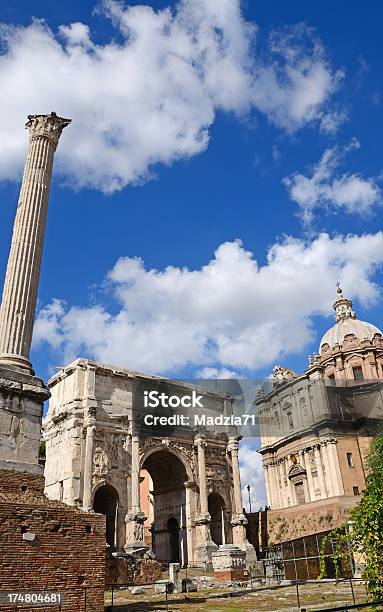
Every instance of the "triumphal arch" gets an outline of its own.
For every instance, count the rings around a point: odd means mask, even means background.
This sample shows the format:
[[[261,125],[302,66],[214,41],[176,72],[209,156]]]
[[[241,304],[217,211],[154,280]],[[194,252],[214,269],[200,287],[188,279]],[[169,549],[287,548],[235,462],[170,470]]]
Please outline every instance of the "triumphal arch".
[[[178,561],[183,565],[205,567],[218,545],[231,543],[244,550],[248,548],[242,502],[238,455],[238,431],[231,425],[204,427],[196,416],[232,415],[232,398],[226,393],[219,393],[184,383],[113,367],[90,360],[79,359],[58,372],[48,383],[51,394],[47,416],[44,423],[46,447],[45,490],[49,498],[61,500],[68,504],[106,514],[106,541],[114,551],[141,554],[151,547],[159,561]],[[161,396],[171,398],[171,405],[156,407],[156,399]]]

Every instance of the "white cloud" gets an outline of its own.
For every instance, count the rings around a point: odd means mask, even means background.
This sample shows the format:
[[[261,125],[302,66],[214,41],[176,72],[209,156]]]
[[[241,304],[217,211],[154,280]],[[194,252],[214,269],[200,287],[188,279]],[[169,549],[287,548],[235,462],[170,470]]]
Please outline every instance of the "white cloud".
[[[270,34],[270,45],[274,60],[264,65],[257,65],[256,76],[253,92],[253,98],[255,106],[266,114],[269,118],[288,132],[292,132],[310,121],[321,120],[328,113],[325,104],[329,97],[337,88],[344,75],[341,70],[332,73],[326,60],[323,47],[312,29],[301,23],[295,26]]]
[[[226,368],[204,367],[196,373],[196,378],[209,379],[218,379],[216,380],[223,379],[221,380],[228,379],[235,379],[240,378],[239,374],[233,370],[230,370]]]
[[[249,510],[249,494],[246,486],[250,485],[250,495],[252,511],[258,511],[260,507],[267,505],[267,500],[261,455],[250,445],[250,440],[245,444],[241,444],[239,452],[241,479],[243,504],[247,511]]]
[[[349,146],[343,148],[335,147],[327,149],[323,154],[319,162],[314,167],[310,176],[296,173],[282,180],[288,190],[290,199],[296,202],[301,210],[302,217],[305,223],[310,223],[313,218],[315,209],[322,208],[344,209],[347,213],[357,213],[363,215],[371,212],[375,206],[381,203],[381,191],[376,179],[371,177],[366,178],[354,173],[341,173],[338,169],[343,157],[351,150],[360,146],[357,140],[353,139]]]
[[[329,238],[325,233],[310,242],[289,237],[270,247],[265,265],[259,266],[251,252],[245,250],[240,241],[222,243],[217,249],[212,260],[198,270],[170,266],[161,271],[145,268],[143,260],[136,258],[120,258],[107,277],[110,290],[119,307],[110,312],[107,303],[88,307],[68,306],[56,300],[41,310],[36,321],[34,336],[35,346],[47,341],[55,350],[59,364],[81,356],[86,356],[134,369],[160,373],[176,373],[188,366],[196,369],[213,368],[213,375],[218,375],[221,369],[231,372],[252,371],[272,364],[290,353],[299,352],[314,339],[311,317],[316,314],[331,315],[335,283],[339,280],[348,296],[369,303],[377,300],[380,293],[371,278],[383,261],[383,232],[370,235]]]
[[[323,114],[320,123],[320,131],[327,134],[333,135],[338,131],[340,126],[344,124],[348,119],[348,115],[344,109],[340,110],[334,110]]]
[[[290,132],[310,122],[321,121],[324,114],[330,112],[329,101],[343,74],[331,68],[323,50],[312,32],[301,25],[272,35],[268,53],[262,56],[255,51],[256,25],[245,21],[241,14],[239,0],[181,0],[173,12],[169,9],[156,11],[148,6],[127,6],[108,0],[103,5],[104,16],[113,20],[117,39],[104,44],[97,44],[88,26],[80,22],[59,26],[57,35],[40,19],[27,26],[0,25],[0,41],[3,47],[0,64],[1,114],[8,119],[2,124],[2,145],[0,153],[0,180],[19,177],[25,156],[26,136],[21,128],[27,114],[54,111],[73,120],[71,126],[65,130],[57,152],[56,169],[72,186],[94,188],[107,192],[118,190],[129,184],[148,180],[156,163],[170,164],[179,158],[188,158],[203,151],[208,145],[210,128],[218,111],[232,112],[239,115],[255,109],[265,114],[273,122]]]

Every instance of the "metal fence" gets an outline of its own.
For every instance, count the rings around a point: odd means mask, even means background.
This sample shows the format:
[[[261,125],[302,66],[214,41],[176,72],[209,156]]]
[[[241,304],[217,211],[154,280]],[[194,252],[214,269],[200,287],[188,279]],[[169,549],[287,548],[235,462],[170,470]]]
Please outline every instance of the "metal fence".
[[[320,552],[322,539],[327,537],[329,532],[322,532],[324,533],[307,536],[286,542],[268,549],[264,550],[262,554],[266,578],[270,581],[272,580],[281,581],[285,579],[290,580],[312,580],[318,578],[320,571]],[[324,560],[326,568],[326,576],[329,578],[335,578],[334,551],[334,542],[330,539],[326,541],[324,552]],[[340,574],[342,578],[351,578],[354,573],[354,562],[351,552],[347,561],[341,561]]]
[[[347,612],[353,610],[358,610],[362,609],[366,610],[370,609],[371,610],[377,610],[378,605],[380,609],[383,604],[383,600],[379,600],[372,603],[365,603],[361,604],[349,605],[338,607],[329,608],[317,610],[317,612]],[[302,608],[300,612],[306,612],[306,609]]]
[[[328,579],[324,580],[298,580],[286,581],[282,584],[271,587],[265,584],[259,585],[259,578],[248,576],[247,586],[239,586],[234,583],[225,590],[221,588],[219,593],[206,594],[202,596],[207,600],[212,601],[228,598],[237,598],[261,591],[270,592],[270,600],[282,593],[287,589],[294,589],[295,609],[301,612],[330,612],[362,609],[369,610],[380,610],[381,601],[367,602],[368,596],[365,587],[365,580],[352,578],[337,580]],[[338,601],[342,601],[342,606],[325,608],[318,608],[320,601],[308,605],[307,601],[313,599],[309,588],[313,586],[319,586],[322,593],[330,587],[339,589],[339,597]],[[105,608],[105,612],[118,612],[124,610],[124,597],[120,598],[118,594],[124,595],[124,592],[128,595],[130,607],[132,603],[131,594],[125,592],[133,585],[113,585],[110,589],[109,603]],[[171,583],[167,582],[167,588],[162,601],[156,599],[156,605],[165,605],[168,612],[179,608],[181,594],[172,592]],[[182,608],[200,602],[201,595],[191,593],[187,601],[182,598]],[[137,599],[137,605],[141,604],[143,599]],[[270,606],[270,611],[275,609]]]
[[[219,592],[206,593],[202,594],[203,599],[211,601],[227,598],[235,598],[262,591],[270,594],[270,610],[276,610],[272,607],[272,601],[283,593],[289,596],[292,605],[300,612],[330,612],[354,610],[383,610],[383,601],[369,602],[365,586],[365,582],[361,579],[350,578],[337,581],[333,580],[298,580],[286,581],[282,584],[273,586],[261,584],[258,577],[249,576],[247,583],[238,584],[234,583],[226,589],[219,588]],[[103,602],[105,607],[105,612],[122,612],[128,604],[131,609],[136,604],[140,607],[147,598],[148,605],[153,604],[152,593],[148,592],[133,596],[131,590],[132,586],[153,587],[158,585],[158,581],[141,585],[134,585],[130,583],[118,585],[108,585],[105,594],[105,602],[96,601],[95,587],[82,587],[74,590],[62,591],[63,601],[60,605],[40,605],[22,606],[17,604],[13,605],[0,606],[1,612],[32,612],[36,611],[53,612],[63,611],[90,612],[98,612]],[[181,601],[183,608],[201,601],[201,593],[190,593],[186,600],[184,594],[173,593],[172,584],[169,580],[163,580],[161,584],[163,588],[162,597],[155,599],[156,605],[165,607],[168,612],[178,609]],[[327,605],[331,605],[332,600],[335,607],[319,608],[326,601],[321,601],[320,594],[331,590],[331,596],[327,600]],[[75,607],[67,602],[76,599],[77,603]],[[318,601],[312,600],[316,590]],[[286,588],[291,590],[286,594]],[[315,586],[319,587],[319,591],[314,588]],[[263,605],[262,609],[268,610]]]

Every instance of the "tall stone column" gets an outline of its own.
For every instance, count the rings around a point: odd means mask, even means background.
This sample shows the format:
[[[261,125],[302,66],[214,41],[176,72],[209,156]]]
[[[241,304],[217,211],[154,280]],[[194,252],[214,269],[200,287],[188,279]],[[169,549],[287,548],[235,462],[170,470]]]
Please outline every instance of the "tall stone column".
[[[271,499],[272,497],[271,508],[272,510],[278,509],[282,507],[282,503],[280,497],[281,497],[281,493],[278,481],[278,475],[277,471],[278,469],[278,465],[275,460],[270,466],[271,474],[271,482],[272,492]]]
[[[184,483],[185,487],[185,508],[186,530],[187,556],[187,561],[188,565],[194,565],[196,561],[195,556],[194,540],[194,536],[192,516],[192,506],[194,507],[196,495],[196,483],[191,481],[187,481]]]
[[[269,464],[264,464],[264,469],[265,481],[267,500],[267,504],[272,507],[271,496],[270,482],[269,469]]]
[[[138,436],[132,436],[131,443],[131,511],[140,511],[140,481],[139,474],[140,476],[139,461],[139,440]]]
[[[340,472],[339,460],[336,446],[337,442],[335,439],[330,439],[326,447],[328,454],[330,472],[330,476],[335,496],[344,495],[344,489],[341,471]]]
[[[195,438],[194,443],[197,448],[198,462],[198,478],[199,490],[200,512],[195,515],[196,539],[196,555],[197,565],[208,569],[211,564],[212,554],[218,547],[211,539],[210,525],[211,517],[208,511],[208,500],[206,474],[206,461],[205,456],[206,440],[202,435]]]
[[[125,551],[130,554],[134,553],[142,555],[149,547],[144,541],[144,525],[146,518],[144,512],[141,511],[140,502],[140,471],[139,448],[139,437],[136,435],[131,435],[131,465],[130,488],[130,493],[128,490],[128,498],[129,510],[125,518],[126,526],[126,543],[124,547]]]
[[[43,407],[44,401],[50,397],[50,392],[42,380],[34,375],[29,358],[39,278],[54,153],[62,131],[71,121],[52,115],[29,116],[26,126],[29,131],[29,144],[16,215],[0,310],[0,469],[42,473],[43,469],[38,463]]]
[[[317,468],[319,482],[321,495],[321,498],[326,499],[328,495],[324,474],[320,449],[320,445],[316,445],[314,448],[314,452],[315,460]]]
[[[283,508],[288,507],[287,491],[286,490],[285,483],[284,460],[280,459],[277,465],[278,465],[280,485],[280,487],[278,487],[279,491],[280,501],[280,508]],[[277,476],[277,483],[278,481],[278,474]]]
[[[298,451],[299,462],[305,470],[306,472],[306,478],[303,479],[303,483],[305,499],[306,503],[310,502],[311,500],[310,490],[308,484],[307,473],[307,469],[305,459],[305,455],[304,450],[300,450],[302,451]]]
[[[321,449],[323,460],[325,471],[327,489],[329,498],[334,496],[334,489],[332,480],[331,476],[331,472],[327,448],[328,441],[326,440],[322,442]]]
[[[245,551],[250,545],[246,536],[246,528],[247,520],[243,512],[240,474],[238,453],[239,447],[237,438],[234,437],[229,439],[228,450],[231,456],[231,461],[233,478],[234,498],[234,512],[232,516],[231,524],[233,529],[233,544]]]
[[[306,470],[308,487],[310,494],[310,498],[311,502],[316,500],[315,488],[312,473],[310,454],[311,453],[307,452],[305,454],[305,458]]]
[[[181,568],[187,567],[187,537],[186,514],[186,494],[185,497],[185,504],[181,500],[180,509],[179,537],[180,559]]]
[[[88,424],[86,428],[85,449],[84,474],[83,504],[83,510],[88,512],[92,511],[92,488],[93,466],[94,438],[96,427],[95,425],[90,425]]]
[[[195,443],[197,447],[198,461],[199,488],[200,494],[200,512],[204,514],[208,514],[208,502],[207,489],[206,470],[205,449],[207,445],[205,440],[202,436],[195,439]]]
[[[12,241],[6,274],[0,313],[0,364],[33,373],[29,359],[40,272],[54,154],[62,131],[71,121],[58,117],[54,112],[49,115],[29,115],[26,126],[29,131],[29,145],[13,232]]]
[[[295,488],[289,477],[289,467],[288,458],[285,458],[283,462],[284,467],[283,468],[283,472],[284,472],[287,484],[287,489],[286,487],[287,495],[287,501],[288,505],[293,506],[297,504],[297,501],[295,493]]]
[[[85,371],[85,378],[84,385],[85,389],[84,398],[84,428],[86,433],[85,441],[83,489],[83,510],[88,511],[92,511],[92,496],[93,474],[94,438],[96,430],[96,417],[97,407],[95,395],[95,374],[96,368],[89,365]]]
[[[240,474],[239,465],[238,452],[239,448],[237,438],[231,438],[229,444],[228,449],[231,455],[231,458],[233,477],[234,494],[235,510],[236,514],[243,514],[243,508],[241,488]]]

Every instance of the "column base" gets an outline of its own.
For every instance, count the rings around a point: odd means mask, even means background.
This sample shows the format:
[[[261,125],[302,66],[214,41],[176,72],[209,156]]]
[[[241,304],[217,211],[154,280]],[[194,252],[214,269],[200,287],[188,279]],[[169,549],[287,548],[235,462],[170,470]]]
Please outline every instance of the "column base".
[[[195,547],[195,566],[201,568],[208,570],[212,570],[212,555],[218,550],[218,546],[211,540],[206,542]]]
[[[25,370],[21,371],[11,367],[9,363],[5,365],[0,362],[0,468],[24,472],[42,473],[43,469],[39,462],[39,454],[41,423],[44,401],[50,397],[50,392],[41,380]]]
[[[209,513],[200,513],[195,516],[194,523],[196,527],[196,539],[195,554],[194,558],[196,566],[209,570],[212,569],[212,555],[219,547],[212,541],[210,531],[210,522],[211,518]]]
[[[245,573],[246,565],[246,553],[235,545],[229,544],[219,546],[218,550],[212,554],[212,561],[214,572],[214,577],[216,580],[227,581],[242,581],[246,579]]]
[[[233,544],[246,553],[246,564],[248,568],[252,566],[257,560],[256,552],[253,545],[249,543],[246,533],[246,526],[248,522],[244,514],[240,513],[241,514],[233,514],[231,522],[232,527],[233,539]]]
[[[126,553],[137,557],[143,557],[145,553],[149,550],[149,546],[144,541],[144,524],[146,517],[144,513],[138,510],[127,513],[125,518],[126,526],[126,545],[123,547]]]
[[[30,374],[34,377],[35,373],[33,369],[32,364],[28,359],[22,356],[13,354],[0,354],[0,364],[10,369],[13,369],[20,372]]]

